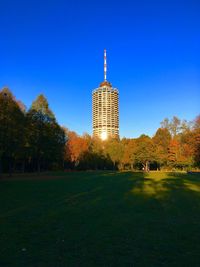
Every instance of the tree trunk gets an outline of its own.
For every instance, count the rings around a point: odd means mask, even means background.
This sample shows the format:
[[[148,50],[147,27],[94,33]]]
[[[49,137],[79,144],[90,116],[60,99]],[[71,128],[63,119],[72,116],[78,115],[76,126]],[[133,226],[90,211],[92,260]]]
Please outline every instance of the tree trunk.
[[[122,163],[120,163],[120,170],[124,170],[124,164]]]
[[[150,162],[146,161],[145,171],[148,172],[149,170],[149,163]]]
[[[143,168],[142,169],[143,171],[147,171],[145,169],[145,165],[146,164],[142,163]]]
[[[131,171],[133,171],[133,163],[131,163]]]

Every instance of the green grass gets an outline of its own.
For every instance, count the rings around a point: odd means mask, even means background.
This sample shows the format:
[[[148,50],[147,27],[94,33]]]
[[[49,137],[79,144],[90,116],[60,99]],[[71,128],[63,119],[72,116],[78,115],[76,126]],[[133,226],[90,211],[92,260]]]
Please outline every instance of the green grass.
[[[34,179],[37,177],[19,179],[5,180],[0,181],[0,267],[36,267],[87,266],[91,267],[102,266],[114,267],[119,266],[146,266],[150,267],[167,266],[200,266],[200,174],[172,173],[153,172],[149,174],[125,172],[120,173],[114,172],[78,172],[76,173],[55,173],[55,179]]]

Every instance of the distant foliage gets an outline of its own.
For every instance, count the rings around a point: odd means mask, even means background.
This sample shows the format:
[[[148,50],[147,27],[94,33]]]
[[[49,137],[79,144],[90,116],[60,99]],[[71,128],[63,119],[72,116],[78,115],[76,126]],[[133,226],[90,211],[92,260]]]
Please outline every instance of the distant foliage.
[[[143,170],[145,171],[167,169],[165,170],[178,169],[187,170],[195,167],[200,168],[200,115],[192,122],[182,121],[178,118],[174,116],[171,120],[166,118],[161,122],[161,126],[152,138],[146,135],[142,135],[137,138],[110,139],[105,141],[92,137],[88,134],[83,134],[82,136],[59,125],[54,114],[50,108],[47,100],[44,95],[39,95],[28,110],[22,102],[16,99],[8,88],[5,88],[0,91],[0,173],[5,172],[12,174],[13,171],[23,172],[28,171],[40,171],[64,169],[71,170],[104,170],[108,169],[115,170]]]

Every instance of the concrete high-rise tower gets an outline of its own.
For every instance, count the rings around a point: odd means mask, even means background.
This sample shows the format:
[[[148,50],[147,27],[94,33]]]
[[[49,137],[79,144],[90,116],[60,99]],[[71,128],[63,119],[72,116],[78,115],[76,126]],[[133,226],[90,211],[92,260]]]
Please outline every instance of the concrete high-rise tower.
[[[104,80],[97,89],[93,90],[92,95],[92,106],[93,128],[93,136],[97,136],[103,140],[105,140],[109,138],[118,138],[119,136],[119,114],[118,103],[119,93],[117,89],[112,87],[111,83],[107,81],[107,65],[106,50],[104,50]]]

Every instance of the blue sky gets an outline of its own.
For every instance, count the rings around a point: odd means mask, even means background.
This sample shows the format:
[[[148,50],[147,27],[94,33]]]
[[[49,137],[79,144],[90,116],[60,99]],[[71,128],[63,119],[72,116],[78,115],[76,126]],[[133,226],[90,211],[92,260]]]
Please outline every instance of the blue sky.
[[[103,79],[103,49],[107,48],[108,68],[108,80],[120,91],[120,136],[136,137],[143,133],[153,135],[163,119],[175,115],[183,119],[192,120],[199,114],[200,96],[200,2],[196,0],[178,1],[174,0],[152,1],[144,0],[138,1],[82,0],[33,0],[26,1],[18,0],[0,0],[0,88],[7,85],[17,98],[22,100],[28,108],[39,93],[43,93],[48,99],[51,108],[55,114],[59,123],[81,134],[85,132],[92,133],[91,93]]]

